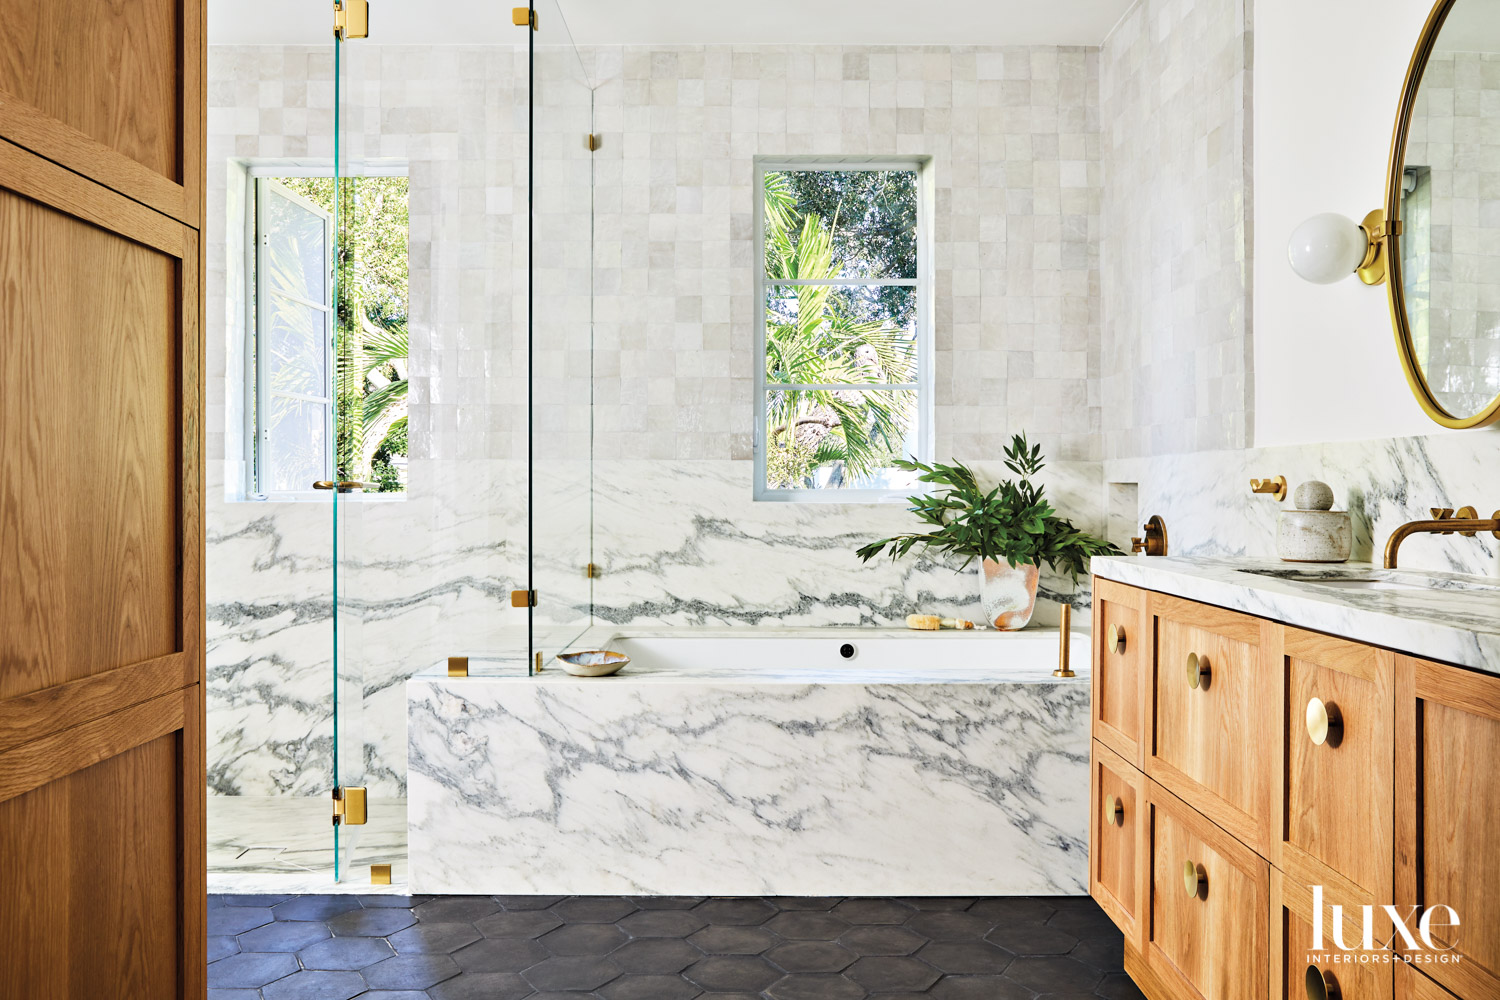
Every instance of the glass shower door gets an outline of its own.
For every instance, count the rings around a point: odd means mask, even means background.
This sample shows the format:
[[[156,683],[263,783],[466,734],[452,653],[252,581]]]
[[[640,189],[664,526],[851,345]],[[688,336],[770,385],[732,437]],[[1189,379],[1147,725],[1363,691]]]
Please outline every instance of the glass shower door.
[[[530,670],[545,664],[576,640],[591,623],[594,566],[592,549],[593,443],[593,171],[600,140],[594,133],[592,84],[555,0],[538,0],[532,6],[529,63],[529,365],[529,585],[536,598],[530,613]]]

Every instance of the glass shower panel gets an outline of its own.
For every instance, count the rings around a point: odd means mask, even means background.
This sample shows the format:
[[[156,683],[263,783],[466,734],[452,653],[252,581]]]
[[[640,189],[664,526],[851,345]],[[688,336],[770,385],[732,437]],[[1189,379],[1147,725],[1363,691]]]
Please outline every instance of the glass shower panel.
[[[593,160],[597,143],[593,134],[593,95],[590,79],[556,2],[540,0],[532,6],[529,172],[530,215],[528,276],[530,396],[530,587],[536,595],[531,615],[531,665],[546,664],[591,625],[593,568],[592,538],[593,330]]]

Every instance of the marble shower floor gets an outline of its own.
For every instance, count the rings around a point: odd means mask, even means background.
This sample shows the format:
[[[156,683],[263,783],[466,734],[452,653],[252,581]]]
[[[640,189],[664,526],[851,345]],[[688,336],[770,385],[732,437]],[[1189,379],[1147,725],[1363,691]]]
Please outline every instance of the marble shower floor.
[[[353,836],[352,862],[343,882],[333,882],[333,835],[330,800],[324,797],[258,796],[210,796],[207,801],[208,859],[208,889],[213,893],[401,893],[407,878],[407,816],[405,799],[371,799],[368,805],[369,821],[363,826],[342,828],[341,837]],[[392,864],[392,885],[372,886],[369,881],[370,864]]]
[[[1137,1000],[1143,996],[1121,969],[1123,937],[1088,897],[926,898],[784,898],[215,895],[209,897],[209,1000],[558,1000],[586,998],[605,1000],[905,1000],[921,997],[937,1000]]]

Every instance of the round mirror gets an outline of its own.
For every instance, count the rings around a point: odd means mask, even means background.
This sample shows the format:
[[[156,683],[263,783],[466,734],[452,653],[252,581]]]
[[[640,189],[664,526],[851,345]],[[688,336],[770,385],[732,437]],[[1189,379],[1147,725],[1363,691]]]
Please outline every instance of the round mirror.
[[[1439,423],[1454,428],[1482,426],[1500,418],[1500,0],[1438,0],[1422,33],[1409,67],[1397,119],[1388,177],[1386,255],[1391,312],[1406,377],[1423,408]]]

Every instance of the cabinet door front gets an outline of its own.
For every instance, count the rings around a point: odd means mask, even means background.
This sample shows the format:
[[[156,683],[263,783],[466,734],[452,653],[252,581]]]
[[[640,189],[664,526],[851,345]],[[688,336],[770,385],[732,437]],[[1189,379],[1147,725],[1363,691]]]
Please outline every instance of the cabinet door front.
[[[1394,654],[1385,650],[1289,628],[1283,630],[1286,766],[1281,790],[1283,815],[1280,867],[1306,883],[1331,881],[1359,891],[1361,902],[1380,904],[1391,901],[1391,876]]]
[[[1139,944],[1141,899],[1144,895],[1147,847],[1144,777],[1138,770],[1098,742],[1093,742],[1093,758],[1090,893],[1134,946]]]
[[[1324,996],[1349,1000],[1389,1000],[1392,995],[1392,964],[1389,954],[1377,946],[1389,937],[1388,920],[1372,930],[1377,947],[1372,954],[1359,950],[1362,940],[1362,908],[1348,899],[1323,892],[1320,916],[1315,909],[1315,897],[1310,887],[1274,868],[1270,869],[1272,926],[1271,1000],[1302,1000]],[[1337,935],[1333,932],[1336,904],[1342,921]]]
[[[1155,783],[1147,783],[1152,827],[1151,910],[1146,962],[1160,978],[1170,984],[1173,995],[1206,1000],[1259,1000],[1267,995],[1268,867],[1265,862]]]
[[[1151,595],[1151,607],[1156,633],[1154,664],[1154,739],[1145,772],[1254,850],[1268,854],[1272,789],[1275,676],[1268,654],[1274,655],[1277,626],[1248,616],[1160,595]]]
[[[1147,592],[1096,577],[1094,584],[1093,728],[1095,737],[1116,753],[1139,768],[1143,763],[1140,754],[1145,702],[1143,665],[1149,662],[1150,640],[1146,614]]]
[[[1429,937],[1417,937],[1415,950],[1407,948],[1418,968],[1459,997],[1500,997],[1500,767],[1500,677],[1401,657],[1397,657],[1396,728],[1396,901],[1401,912],[1432,910]],[[1459,921],[1455,928],[1448,913],[1436,907],[1448,907]],[[1416,935],[1418,918],[1407,920]]]

